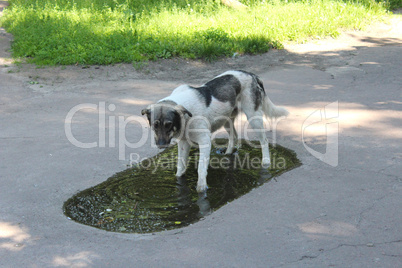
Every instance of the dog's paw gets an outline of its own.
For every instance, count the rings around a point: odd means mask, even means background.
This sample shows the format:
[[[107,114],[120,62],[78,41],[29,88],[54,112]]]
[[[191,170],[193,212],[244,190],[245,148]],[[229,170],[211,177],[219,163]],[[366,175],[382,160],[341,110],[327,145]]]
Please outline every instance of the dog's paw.
[[[208,186],[205,184],[197,184],[197,188],[196,189],[198,193],[202,193],[207,191],[206,190],[208,189]]]
[[[261,164],[263,168],[269,168],[271,164],[270,161],[270,159],[268,158],[263,158]]]
[[[176,173],[176,177],[182,177],[184,174],[186,170],[184,169],[178,169]]]
[[[235,149],[233,147],[231,148],[228,147],[226,151],[225,150],[225,155],[229,155],[233,153],[233,149]]]

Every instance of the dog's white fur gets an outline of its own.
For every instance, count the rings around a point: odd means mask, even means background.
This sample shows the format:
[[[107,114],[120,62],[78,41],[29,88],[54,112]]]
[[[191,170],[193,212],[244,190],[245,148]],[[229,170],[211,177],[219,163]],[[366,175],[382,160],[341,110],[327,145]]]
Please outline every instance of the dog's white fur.
[[[193,89],[186,85],[179,86],[173,91],[171,95],[159,101],[172,101],[184,107],[194,115],[191,118],[186,115],[186,135],[182,136],[178,142],[178,160],[176,176],[182,176],[186,169],[191,143],[195,143],[199,145],[200,151],[200,156],[198,170],[197,192],[204,192],[207,188],[207,182],[206,180],[211,148],[211,134],[224,125],[229,134],[229,142],[226,154],[232,153],[234,148],[237,135],[234,125],[234,121],[237,114],[232,114],[236,106],[240,111],[245,113],[253,129],[259,130],[259,139],[262,150],[262,165],[267,168],[270,164],[270,159],[268,141],[264,130],[263,117],[266,116],[273,118],[285,116],[289,113],[285,108],[275,106],[265,93],[257,110],[255,110],[255,102],[251,89],[253,82],[253,77],[244,72],[238,71],[229,71],[217,76],[232,75],[238,79],[241,85],[241,92],[238,94],[235,107],[229,102],[222,102],[212,97],[212,101],[208,107],[201,101],[198,93]]]

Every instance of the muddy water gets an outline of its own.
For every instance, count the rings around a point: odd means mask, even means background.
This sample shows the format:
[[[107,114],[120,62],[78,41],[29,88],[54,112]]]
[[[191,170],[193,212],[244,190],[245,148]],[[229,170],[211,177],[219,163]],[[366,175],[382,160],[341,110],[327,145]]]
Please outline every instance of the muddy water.
[[[198,149],[191,149],[189,164],[186,175],[178,179],[174,176],[177,156],[177,146],[171,147],[154,157],[143,161],[135,166],[114,175],[101,184],[85,190],[68,199],[64,205],[64,212],[69,218],[80,223],[109,231],[131,233],[149,233],[183,227],[195,222],[235,199],[284,172],[294,168],[301,164],[295,153],[281,146],[270,147],[272,166],[268,169],[261,168],[261,152],[255,142],[243,141],[235,153],[229,156],[224,155],[225,147],[227,140],[216,140],[211,155],[211,160],[207,178],[208,188],[206,195],[196,193],[198,153]]]

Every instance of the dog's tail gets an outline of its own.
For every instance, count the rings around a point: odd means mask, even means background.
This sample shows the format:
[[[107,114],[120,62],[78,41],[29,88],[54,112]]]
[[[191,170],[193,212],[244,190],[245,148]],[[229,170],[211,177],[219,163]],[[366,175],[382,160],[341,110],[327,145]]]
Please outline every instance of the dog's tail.
[[[279,107],[274,105],[267,95],[264,96],[263,105],[263,110],[266,116],[267,116],[270,118],[278,118],[283,116],[287,116],[289,113],[287,109],[283,107]]]
[[[262,81],[259,77],[254,75],[254,79],[255,79],[257,83],[259,88],[263,94],[262,107],[265,115],[270,118],[272,119],[274,118],[278,118],[283,116],[287,116],[289,113],[287,109],[283,107],[279,107],[274,105],[265,92],[264,86]]]

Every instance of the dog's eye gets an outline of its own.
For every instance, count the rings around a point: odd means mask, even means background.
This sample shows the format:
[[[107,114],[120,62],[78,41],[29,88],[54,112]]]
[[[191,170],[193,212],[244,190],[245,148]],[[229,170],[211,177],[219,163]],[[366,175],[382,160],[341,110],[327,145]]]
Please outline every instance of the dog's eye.
[[[163,123],[165,124],[164,125],[165,129],[171,129],[172,125],[172,122],[168,121]]]
[[[159,120],[156,120],[154,123],[154,128],[159,128],[160,123]]]

